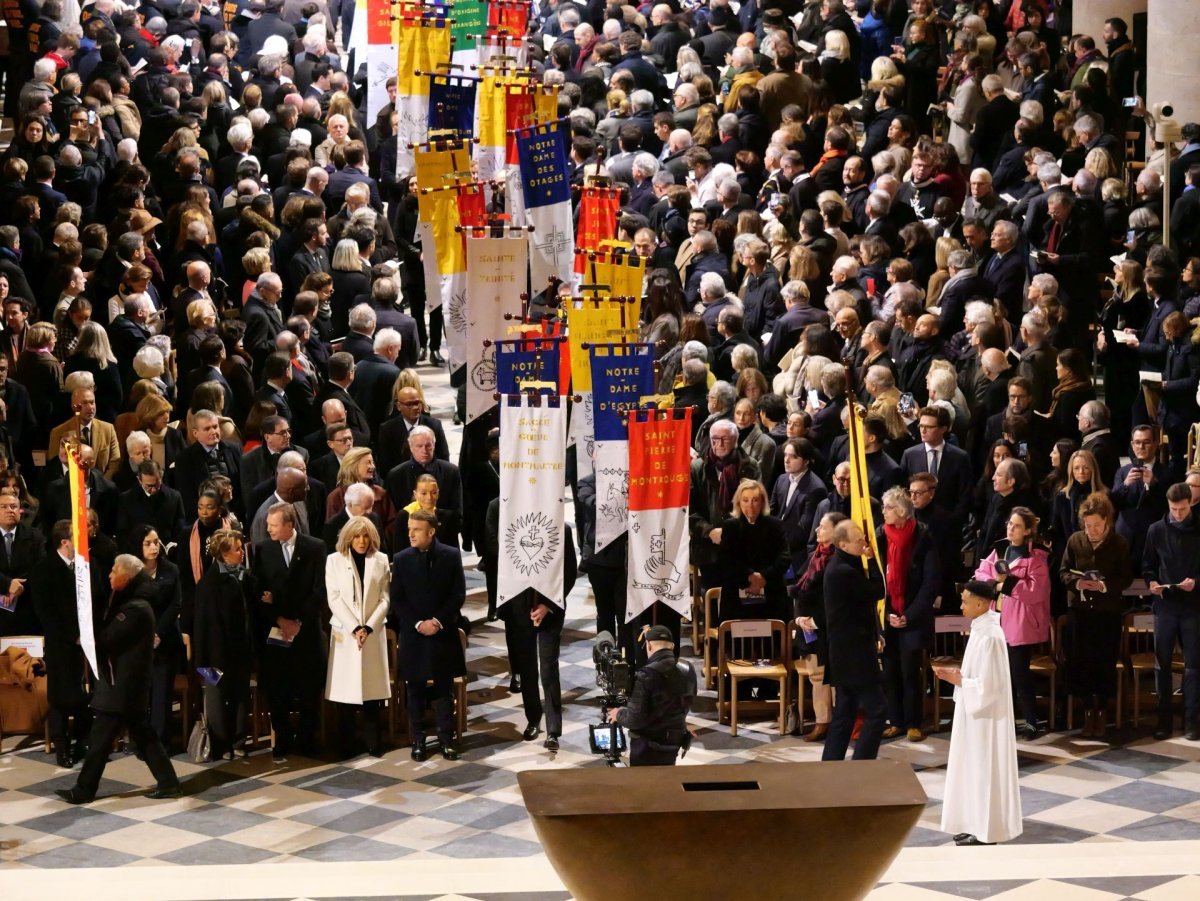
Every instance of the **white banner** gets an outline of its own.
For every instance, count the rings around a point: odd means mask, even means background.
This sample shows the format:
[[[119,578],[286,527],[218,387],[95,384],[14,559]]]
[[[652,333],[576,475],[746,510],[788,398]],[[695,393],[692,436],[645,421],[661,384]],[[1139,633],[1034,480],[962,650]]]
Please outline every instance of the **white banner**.
[[[599,551],[621,536],[626,530],[628,523],[629,441],[615,441],[604,440],[594,442],[594,460],[596,503],[595,549]]]
[[[386,86],[387,79],[397,75],[397,56],[395,44],[368,44],[367,49],[368,84],[367,107],[367,121],[373,124],[379,111],[389,103]]]
[[[538,406],[529,406],[529,397],[521,396],[518,401],[505,398],[500,402],[500,491],[497,602],[501,606],[526,589],[534,589],[548,602],[563,608],[565,543],[563,538],[566,434],[566,398],[542,397]]]
[[[414,169],[414,157],[409,145],[424,144],[428,138],[428,110],[429,98],[427,94],[411,95],[398,94],[396,99],[397,121],[397,174],[412,173]]]
[[[511,233],[503,237],[468,237],[466,244],[468,302],[466,315],[467,419],[470,423],[495,407],[496,374],[494,345],[484,346],[484,341],[493,342],[507,337],[508,324],[504,318],[506,313],[519,316],[521,312],[520,295],[525,291],[528,260],[528,246],[525,234]]]
[[[574,258],[574,230],[570,201],[527,208],[525,213],[528,224],[533,226],[533,231],[529,236],[530,251],[531,289],[535,296],[546,289],[551,276],[569,284],[573,276]]]
[[[457,370],[466,363],[467,309],[466,293],[467,289],[467,272],[457,272],[441,276],[441,288],[444,328],[447,351],[447,360],[451,371]],[[459,239],[455,234],[454,239]]]
[[[594,470],[595,443],[594,436],[593,395],[591,391],[578,392],[582,400],[574,405],[570,425],[569,444],[574,446],[577,458],[577,478],[583,478],[591,474]]]
[[[422,248],[422,265],[425,275],[426,297],[426,306],[427,312],[440,308],[442,304],[442,298],[441,277],[438,271],[435,234],[432,222],[426,221],[418,221],[416,228],[416,235]]]
[[[629,529],[626,622],[631,621],[657,602],[664,604],[682,615],[688,615],[691,600],[688,576],[689,558],[688,512],[686,508],[635,510],[629,511]]]

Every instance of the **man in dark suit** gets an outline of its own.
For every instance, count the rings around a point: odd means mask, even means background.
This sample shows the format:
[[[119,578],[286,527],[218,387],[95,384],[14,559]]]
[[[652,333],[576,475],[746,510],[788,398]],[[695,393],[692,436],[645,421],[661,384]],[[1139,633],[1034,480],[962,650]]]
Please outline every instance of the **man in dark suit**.
[[[351,309],[349,315],[349,330],[341,345],[341,352],[349,353],[357,364],[374,353],[373,336],[376,330],[377,318],[366,304],[359,304]]]
[[[376,457],[380,472],[390,473],[392,469],[410,457],[410,440],[413,430],[421,425],[432,431],[435,443],[434,456],[442,460],[449,460],[449,451],[443,428],[439,420],[423,411],[423,403],[417,388],[405,387],[398,392],[395,403],[396,414],[379,428]],[[411,497],[403,502],[410,502]]]
[[[427,756],[423,721],[427,704],[432,701],[435,710],[441,755],[450,761],[460,757],[455,744],[455,723],[452,684],[454,678],[466,674],[465,660],[458,632],[458,623],[465,596],[465,583],[460,552],[436,541],[437,519],[432,514],[419,510],[409,516],[408,537],[411,546],[394,556],[392,566],[391,603],[390,618],[399,640],[400,671],[408,686],[409,733],[412,744],[411,757],[418,762]]]
[[[253,357],[257,367],[261,368],[264,359],[276,349],[275,339],[283,328],[282,315],[278,308],[283,292],[282,281],[276,273],[267,272],[259,276],[255,288],[242,308],[242,318],[246,325],[246,333],[242,345]]]
[[[236,444],[221,441],[219,417],[211,411],[199,411],[192,416],[194,442],[178,456],[168,471],[168,480],[181,496],[188,524],[193,523],[197,517],[196,504],[202,484],[214,475],[221,475],[230,479],[234,493],[231,508],[239,518],[245,517],[241,494],[241,450]]]
[[[991,171],[995,169],[1004,141],[1010,134],[1019,117],[1019,105],[1005,94],[1003,84],[998,76],[986,76],[981,84],[986,103],[976,114],[975,125],[970,137],[970,145],[973,151],[974,165]]]
[[[437,482],[439,490],[438,507],[455,511],[461,523],[464,511],[461,475],[458,467],[447,460],[437,458],[435,453],[436,437],[432,429],[419,424],[413,428],[408,437],[409,458],[387,472],[385,487],[397,511],[412,502],[416,483],[421,475],[433,475]]]
[[[993,253],[980,273],[991,288],[991,297],[1001,300],[1008,320],[1015,328],[1020,325],[1027,273],[1026,260],[1016,247],[1019,235],[1018,227],[1010,221],[1000,219],[993,227],[990,242]]]
[[[729,291],[734,291],[738,287],[729,269],[729,262],[723,254],[719,252],[715,238],[711,231],[703,230],[692,236],[692,246],[696,253],[687,271],[685,290],[685,296],[689,309],[701,301],[701,281],[704,274],[712,272],[720,275]]]
[[[80,465],[84,473],[84,481],[88,507],[96,511],[99,516],[102,530],[107,534],[113,534],[116,526],[118,491],[115,484],[94,468],[95,452],[88,445],[81,445],[79,452]],[[43,528],[47,529],[59,520],[72,518],[72,507],[68,477],[64,477],[49,483],[44,490],[39,515]]]
[[[330,263],[326,246],[328,239],[328,231],[325,222],[315,216],[301,223],[300,232],[302,243],[288,263],[286,270],[292,297],[297,292],[307,276],[313,273],[330,271]]]
[[[945,284],[940,300],[939,333],[945,336],[953,336],[963,329],[966,304],[972,299],[983,298],[991,300],[991,287],[980,275],[973,256],[969,250],[954,250],[948,256],[948,266],[950,277]]]
[[[1020,118],[1013,127],[1015,143],[1011,148],[1001,153],[993,171],[993,190],[1000,195],[1019,189],[1028,174],[1024,156],[1033,147],[1036,139],[1037,128],[1031,120]]]
[[[95,716],[88,740],[88,749],[77,783],[73,788],[55,790],[70,804],[86,804],[94,800],[113,742],[125,729],[155,778],[157,787],[146,796],[153,799],[175,798],[181,794],[178,778],[162,744],[150,725],[149,709],[154,642],[157,622],[153,606],[156,589],[139,559],[131,555],[119,555],[109,576],[112,595],[95,629],[96,654],[100,663],[95,679],[92,706]]]
[[[933,406],[920,409],[918,423],[921,443],[906,450],[901,459],[901,466],[906,479],[917,473],[927,472],[936,476],[938,481],[936,504],[951,513],[959,525],[965,523],[971,500],[974,483],[972,478],[970,457],[966,451],[945,441],[950,428],[950,414],[943,406]]]
[[[1081,347],[1087,342],[1089,326],[1096,320],[1098,288],[1096,281],[1097,260],[1101,246],[1097,225],[1078,208],[1074,197],[1070,192],[1061,190],[1051,193],[1048,202],[1049,219],[1037,259],[1039,269],[1054,275],[1061,286],[1071,286],[1070,294],[1066,297],[1067,329]]]
[[[326,547],[320,539],[297,532],[292,505],[282,503],[271,507],[266,520],[268,539],[253,545],[257,585],[263,590],[258,607],[261,670],[275,739],[272,755],[274,762],[284,762],[293,746],[306,757],[314,757],[318,749],[321,694],[324,686],[326,667],[321,622],[327,611],[325,576]],[[299,712],[299,729],[293,731],[290,714],[294,703]]]
[[[734,307],[730,306],[720,312],[717,322],[718,333],[722,340],[713,350],[712,373],[719,379],[732,382],[736,380],[732,359],[734,348],[743,345],[750,347],[754,352],[754,368],[762,370],[761,354],[762,346],[747,331],[743,314]]]
[[[843,760],[849,743],[859,707],[863,707],[864,719],[853,757],[857,759],[876,759],[882,735],[886,711],[878,658],[880,634],[876,605],[885,592],[884,580],[878,563],[871,555],[865,574],[862,557],[871,554],[870,545],[858,524],[847,520],[837,526],[834,535],[835,551],[825,569],[823,586],[828,654],[825,672],[826,683],[836,687],[836,702],[825,743],[822,760]]]
[[[1183,151],[1171,164],[1170,178],[1172,203],[1178,200],[1186,186],[1186,175],[1191,166],[1200,165],[1200,123],[1189,122],[1184,125],[1181,130],[1184,146]]]
[[[1081,449],[1090,451],[1096,459],[1101,481],[1104,485],[1111,485],[1119,468],[1124,442],[1116,439],[1110,428],[1110,413],[1108,407],[1100,400],[1090,400],[1083,404],[1077,417],[1077,424],[1082,437]]]
[[[365,413],[351,394],[351,389],[355,380],[356,370],[355,360],[349,353],[339,352],[330,355],[328,365],[328,378],[325,385],[318,394],[316,402],[323,408],[324,403],[331,399],[340,400],[345,410],[347,424],[358,433],[369,435],[371,430],[369,421]]]
[[[395,362],[401,350],[401,336],[392,329],[382,329],[375,335],[374,352],[355,365],[351,396],[366,416],[370,433],[377,438],[384,420],[389,416],[394,408],[392,397],[393,388],[400,371]]]
[[[829,325],[829,317],[827,311],[811,306],[806,295],[802,295],[795,286],[800,282],[793,282],[784,286],[781,292],[786,309],[785,313],[776,321],[774,329],[764,351],[765,363],[773,371],[777,371],[780,362],[787,353],[795,347],[800,335],[807,326],[814,324]]]
[[[140,554],[140,548],[134,548],[130,542],[130,535],[133,529],[142,524],[153,525],[164,545],[181,541],[187,525],[181,496],[176,490],[164,484],[162,467],[155,460],[149,459],[139,463],[136,475],[137,484],[119,495],[116,532],[116,537],[120,546]]]
[[[796,579],[804,572],[808,556],[808,541],[817,507],[828,495],[827,489],[811,468],[816,453],[815,449],[806,438],[788,439],[784,444],[782,452],[784,471],[775,482],[771,493],[770,504],[773,514],[783,522],[791,561],[791,572]]]
[[[299,453],[307,460],[310,455],[307,450],[292,443],[292,430],[287,420],[280,416],[268,416],[262,420],[262,444],[242,456],[241,465],[242,491],[244,497],[249,497],[256,485],[268,479],[274,479],[281,455],[288,450],[294,450]]]
[[[0,495],[0,586],[3,590],[0,599],[0,636],[44,634],[35,609],[34,593],[26,582],[41,564],[45,555],[45,540],[41,532],[21,522],[21,503],[14,494]]]
[[[334,216],[344,205],[347,191],[353,184],[363,183],[368,187],[371,207],[382,213],[383,206],[377,182],[365,172],[366,148],[362,142],[353,140],[346,143],[344,152],[345,166],[331,174],[323,196],[329,216]]]

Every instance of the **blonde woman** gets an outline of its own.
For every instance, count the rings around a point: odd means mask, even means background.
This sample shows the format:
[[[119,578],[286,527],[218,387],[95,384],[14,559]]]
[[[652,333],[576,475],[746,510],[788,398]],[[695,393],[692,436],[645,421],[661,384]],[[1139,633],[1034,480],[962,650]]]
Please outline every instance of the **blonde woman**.
[[[722,621],[732,619],[787,619],[787,597],[784,574],[790,564],[783,524],[777,517],[771,515],[768,493],[761,481],[743,479],[735,491],[732,502],[731,518],[723,522],[718,556],[722,590],[719,617]]]
[[[392,696],[385,629],[389,604],[390,567],[387,556],[380,551],[380,537],[373,523],[366,516],[351,517],[339,533],[335,552],[327,557],[325,574],[330,618],[330,653],[324,698],[344,706],[340,708],[342,753],[349,757],[354,733],[353,716],[358,708],[363,712],[365,746],[371,757],[382,757],[381,714],[383,703]]]
[[[935,247],[935,260],[937,268],[929,280],[926,295],[926,308],[937,306],[946,283],[950,277],[948,260],[951,253],[956,250],[962,249],[962,245],[955,239],[945,236],[936,238]]]
[[[343,510],[346,489],[352,484],[361,483],[370,488],[375,496],[373,511],[383,525],[385,535],[391,534],[396,515],[396,510],[384,488],[378,482],[374,451],[369,448],[352,448],[343,458],[338,472],[337,485],[328,495],[326,510],[326,519],[331,519]]]
[[[120,377],[107,333],[103,326],[89,320],[82,324],[74,350],[64,363],[64,377],[79,371],[90,372],[94,379],[97,409],[97,416],[103,421],[113,423],[124,404],[124,394]]]

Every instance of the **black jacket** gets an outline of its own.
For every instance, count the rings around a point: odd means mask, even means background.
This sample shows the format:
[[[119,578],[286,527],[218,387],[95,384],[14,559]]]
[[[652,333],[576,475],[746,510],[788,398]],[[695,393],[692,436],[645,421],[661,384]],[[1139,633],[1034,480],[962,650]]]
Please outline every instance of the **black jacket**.
[[[244,570],[240,579],[221,570],[219,563],[214,562],[204,574],[196,587],[194,601],[194,623],[193,664],[197,667],[215,667],[225,672],[227,679],[233,674],[248,675],[253,669],[255,646],[253,616],[260,593],[255,584],[255,577]]]
[[[325,575],[326,547],[320,539],[297,532],[290,566],[285,565],[280,543],[268,539],[252,546],[258,596],[253,599],[257,606],[257,642],[263,644],[278,618],[297,620],[302,624],[289,650],[294,654],[301,654],[314,666],[324,666],[324,638],[323,625],[328,615]],[[271,592],[271,604],[262,603],[263,592]]]
[[[132,546],[128,538],[134,528],[143,524],[153,525],[163,544],[177,543],[182,539],[187,523],[181,496],[177,490],[163,484],[157,493],[148,495],[136,482],[133,487],[121,493],[118,500],[115,538],[123,550],[140,555],[141,548]]]
[[[809,555],[808,540],[813,528],[817,507],[828,495],[827,489],[815,472],[810,469],[800,479],[789,505],[787,501],[792,478],[785,472],[778,477],[771,492],[770,505],[774,515],[781,520],[791,560],[793,575],[798,578],[802,573]]]
[[[426,553],[410,547],[393,556],[389,620],[399,638],[399,672],[408,681],[451,678],[466,674],[465,660],[458,632],[458,622],[465,595],[465,583],[460,551],[435,541]],[[423,636],[417,630],[418,622],[433,618],[443,626],[434,636]]]
[[[879,624],[876,605],[884,593],[884,579],[876,561],[870,560],[868,572],[864,572],[861,559],[836,548],[825,570],[823,584],[828,654],[825,675],[826,683],[838,687],[854,687],[878,683],[881,677],[878,659]]]
[[[655,652],[637,673],[628,705],[619,711],[618,724],[664,748],[678,748],[682,743],[686,729],[686,718],[697,691],[697,682],[694,670],[686,660],[677,660],[672,650],[668,648]]]
[[[933,632],[934,605],[943,588],[939,550],[931,533],[919,521],[916,525],[917,533],[905,584],[903,614],[908,622],[904,629],[896,629],[889,625],[885,626],[885,642],[897,642],[903,651],[912,651],[927,647],[931,643]],[[876,530],[876,540],[880,558],[886,566],[888,545],[885,527],[881,524]],[[886,601],[885,617],[894,612],[890,597]]]
[[[78,640],[79,636],[74,573],[57,553],[53,552],[30,576],[35,611],[44,628],[48,702],[52,708],[68,708],[83,704],[87,698],[83,685],[85,664]],[[93,569],[92,590],[93,610],[102,610],[108,595],[106,585],[102,586],[97,577],[99,569]],[[18,603],[28,602],[23,597]]]
[[[156,620],[153,604],[157,595],[153,583],[145,573],[138,573],[124,589],[113,596],[96,628],[96,649],[99,667],[95,680],[92,707],[100,712],[134,715],[144,711],[149,703]]]
[[[1197,560],[1200,556],[1200,534],[1194,513],[1182,524],[1172,521],[1169,513],[1151,525],[1146,536],[1145,549],[1140,560],[1142,577],[1148,582],[1155,581],[1164,585],[1178,583],[1186,578],[1195,576]],[[1179,615],[1196,613],[1200,608],[1200,584],[1189,593],[1177,588],[1168,589],[1154,600],[1154,608]]]

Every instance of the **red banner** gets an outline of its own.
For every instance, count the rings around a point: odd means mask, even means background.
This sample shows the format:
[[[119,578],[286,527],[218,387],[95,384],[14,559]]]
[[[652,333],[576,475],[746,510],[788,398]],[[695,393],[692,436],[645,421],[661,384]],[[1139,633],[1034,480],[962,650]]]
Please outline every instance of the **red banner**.
[[[629,511],[635,511],[686,507],[689,503],[691,432],[691,407],[659,411],[635,410],[629,417]]]
[[[527,32],[529,8],[528,3],[523,0],[516,2],[506,2],[506,0],[493,1],[489,4],[488,17],[488,35],[524,36]]]
[[[617,214],[620,203],[620,190],[611,188],[584,188],[579,210],[578,229],[576,244],[577,248],[594,251],[600,250],[601,242],[615,238]]]

